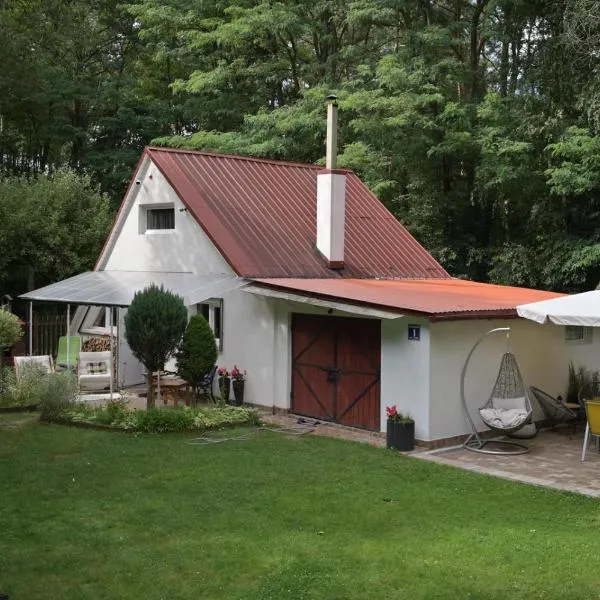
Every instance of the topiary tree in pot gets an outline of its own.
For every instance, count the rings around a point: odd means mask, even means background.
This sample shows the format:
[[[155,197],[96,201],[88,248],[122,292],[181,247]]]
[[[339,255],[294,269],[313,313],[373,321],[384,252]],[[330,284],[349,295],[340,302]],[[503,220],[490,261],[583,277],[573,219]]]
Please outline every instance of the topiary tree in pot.
[[[143,364],[147,371],[148,392],[147,397],[147,408],[153,408],[155,404],[153,384],[153,373],[164,369],[164,365],[169,358],[174,355],[184,333],[187,322],[187,310],[181,297],[153,284],[141,291],[136,293],[124,319],[125,327],[125,337],[135,357]]]
[[[217,348],[214,335],[206,319],[202,315],[198,314],[191,317],[184,334],[180,349],[177,354],[178,374],[193,388],[194,396],[197,399],[206,377],[214,369],[217,359]]]

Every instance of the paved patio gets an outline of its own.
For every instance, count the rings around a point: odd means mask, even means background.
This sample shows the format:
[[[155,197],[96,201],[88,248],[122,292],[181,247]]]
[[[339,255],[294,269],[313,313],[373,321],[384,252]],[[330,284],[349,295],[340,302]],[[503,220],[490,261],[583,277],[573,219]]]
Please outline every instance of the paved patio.
[[[522,441],[531,448],[528,454],[513,456],[497,456],[475,453],[460,447],[430,451],[415,451],[412,456],[485,474],[582,494],[600,498],[600,457],[595,442],[591,443],[584,463],[580,461],[584,432],[583,427],[574,434],[571,428],[566,427],[541,431],[536,438]]]

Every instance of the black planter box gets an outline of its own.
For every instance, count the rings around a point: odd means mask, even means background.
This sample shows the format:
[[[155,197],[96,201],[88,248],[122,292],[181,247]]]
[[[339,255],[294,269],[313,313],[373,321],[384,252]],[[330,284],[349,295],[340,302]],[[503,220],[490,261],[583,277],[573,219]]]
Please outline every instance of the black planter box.
[[[414,451],[415,427],[414,422],[400,422],[388,420],[387,423],[387,447],[390,448],[402,451]]]
[[[232,384],[234,396],[234,400],[231,402],[235,406],[239,406],[243,405],[244,399],[244,390],[245,382],[243,381],[233,379]]]
[[[231,379],[228,377],[219,377],[218,380],[219,392],[222,402],[226,403],[229,401],[230,393],[230,389]]]

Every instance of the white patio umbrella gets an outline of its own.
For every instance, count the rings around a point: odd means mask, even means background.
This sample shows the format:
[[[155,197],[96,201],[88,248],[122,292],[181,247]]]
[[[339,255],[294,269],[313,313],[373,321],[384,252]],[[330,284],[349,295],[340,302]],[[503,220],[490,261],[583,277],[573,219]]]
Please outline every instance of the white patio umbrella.
[[[600,289],[587,292],[560,297],[548,300],[517,306],[517,313],[522,317],[541,323],[551,322],[558,325],[600,327]],[[586,424],[586,430],[584,436],[584,444],[581,457],[582,463],[585,459],[585,455],[590,428],[588,420]]]
[[[564,296],[551,299],[517,306],[517,312],[519,316],[543,324],[549,322],[559,325],[564,325],[594,327],[600,327],[600,289],[587,292]]]

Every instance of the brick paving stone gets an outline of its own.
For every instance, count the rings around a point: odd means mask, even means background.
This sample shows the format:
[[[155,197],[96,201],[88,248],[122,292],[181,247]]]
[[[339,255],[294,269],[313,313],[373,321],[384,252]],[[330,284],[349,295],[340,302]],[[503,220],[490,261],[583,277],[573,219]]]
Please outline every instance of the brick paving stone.
[[[413,453],[416,457],[495,476],[583,494],[600,498],[600,455],[595,442],[591,442],[591,446],[588,450],[585,462],[581,463],[581,454],[584,432],[580,431],[575,434],[569,427],[540,431],[537,437],[529,440],[519,440],[530,448],[529,454],[513,456],[486,455],[470,451],[462,447],[424,451]]]
[[[325,422],[309,418],[305,418],[289,414],[273,414],[259,410],[261,419],[265,425],[286,428],[292,428],[303,422],[306,424],[316,423],[312,434],[314,435],[330,437],[369,444],[378,447],[385,447],[386,443],[385,436],[378,432],[374,432],[343,426],[337,424]]]

